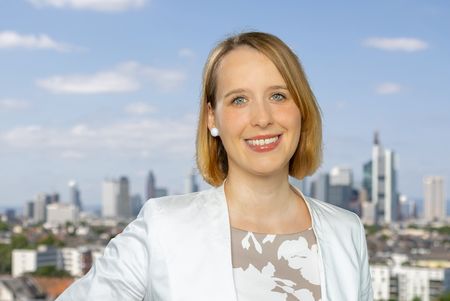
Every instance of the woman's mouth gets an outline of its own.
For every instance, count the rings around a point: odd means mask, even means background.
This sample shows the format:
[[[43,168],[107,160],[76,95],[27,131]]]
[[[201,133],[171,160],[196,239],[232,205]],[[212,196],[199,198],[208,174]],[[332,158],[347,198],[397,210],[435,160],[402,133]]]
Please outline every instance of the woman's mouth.
[[[246,144],[254,151],[259,152],[265,152],[273,150],[279,143],[282,135],[280,134],[281,135],[269,136],[258,136],[251,139],[245,139]]]

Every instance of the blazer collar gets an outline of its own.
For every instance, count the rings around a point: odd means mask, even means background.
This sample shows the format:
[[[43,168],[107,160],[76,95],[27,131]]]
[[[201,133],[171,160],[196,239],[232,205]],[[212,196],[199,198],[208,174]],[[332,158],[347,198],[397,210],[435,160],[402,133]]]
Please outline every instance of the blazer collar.
[[[218,223],[216,224],[219,236],[218,242],[224,245],[222,247],[225,252],[216,255],[218,261],[226,259],[226,264],[230,267],[220,272],[223,273],[222,278],[226,280],[226,286],[234,288],[234,283],[231,253],[231,230],[228,207],[224,190],[225,180],[223,184],[213,189],[214,198],[210,198],[215,202],[210,204],[215,208],[210,212],[214,215],[213,219]],[[312,226],[319,248],[319,262],[321,273],[321,282],[322,300],[324,301],[328,300],[326,293],[326,280],[324,268],[323,256],[324,248],[328,248],[328,242],[322,238],[323,226],[321,223],[320,213],[314,200],[307,197],[297,188],[291,185],[296,193],[305,201],[311,217]],[[236,301],[237,299],[235,288],[231,292],[227,292],[229,300]],[[227,229],[226,232],[222,230]]]

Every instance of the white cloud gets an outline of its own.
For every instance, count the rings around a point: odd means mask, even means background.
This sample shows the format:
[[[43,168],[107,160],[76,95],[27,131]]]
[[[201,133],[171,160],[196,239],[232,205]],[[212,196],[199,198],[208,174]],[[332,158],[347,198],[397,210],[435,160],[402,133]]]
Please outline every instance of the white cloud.
[[[69,159],[73,160],[74,159],[76,160],[85,158],[85,155],[83,153],[76,151],[70,150],[66,150],[61,153],[61,158],[65,159]]]
[[[125,111],[130,114],[137,115],[144,115],[146,114],[155,112],[156,110],[154,107],[149,105],[149,104],[142,102],[136,102],[138,103],[133,103],[128,105],[125,107]]]
[[[413,38],[391,38],[373,37],[365,40],[363,43],[364,46],[369,47],[390,51],[399,51],[410,52],[421,51],[426,49],[430,46],[424,41],[419,39]]]
[[[129,92],[139,89],[139,83],[134,79],[115,72],[101,72],[93,75],[80,75],[58,76],[54,76],[49,78],[37,80],[37,85],[42,88],[53,93],[78,94],[89,94],[112,93]]]
[[[63,8],[79,10],[89,10],[105,12],[115,12],[124,11],[130,9],[141,8],[146,4],[147,0],[27,0],[33,5],[40,8],[45,7]]]
[[[140,79],[149,81],[157,86],[163,90],[168,90],[175,89],[183,83],[186,78],[185,74],[179,70],[175,70],[158,68],[150,66],[146,66],[133,61],[129,61],[119,65],[117,69],[119,73],[127,74],[131,77],[140,78]]]
[[[5,98],[7,99],[0,99],[0,111],[1,111],[22,110],[27,109],[30,107],[30,103],[22,100],[12,99]]]
[[[70,134],[76,137],[95,137],[96,133],[94,130],[90,129],[87,125],[83,124],[79,124],[77,125],[76,125],[70,129]]]
[[[163,155],[167,153],[184,155],[194,153],[196,119],[191,116],[187,116],[178,120],[149,118],[137,121],[125,121],[107,125],[93,126],[86,124],[77,124],[69,128],[54,128],[35,125],[16,127],[0,134],[0,145],[12,151],[17,150],[56,151],[61,157],[73,159],[82,158],[90,154],[98,155],[107,152],[142,157],[144,153],[151,157],[156,154]]]
[[[43,34],[35,35],[25,35],[12,31],[0,31],[0,49],[2,48],[6,49],[13,48],[38,49],[43,49],[54,50],[62,52],[66,52],[75,50],[79,49],[79,48],[63,43],[55,41],[47,35]]]
[[[183,48],[178,51],[178,56],[183,58],[187,58],[189,59],[195,57],[195,53],[191,49],[187,48]]]
[[[398,84],[394,83],[382,83],[376,87],[376,92],[379,94],[385,95],[390,94],[395,94],[401,92],[402,88],[403,87]]]
[[[146,81],[152,83],[160,89],[165,91],[175,89],[185,80],[185,74],[178,70],[163,69],[143,65],[132,61],[121,64],[109,71],[104,71],[89,75],[59,75],[43,79],[36,80],[36,84],[40,87],[52,93],[71,94],[90,94],[113,93],[118,93],[135,91],[140,89],[141,83]]]

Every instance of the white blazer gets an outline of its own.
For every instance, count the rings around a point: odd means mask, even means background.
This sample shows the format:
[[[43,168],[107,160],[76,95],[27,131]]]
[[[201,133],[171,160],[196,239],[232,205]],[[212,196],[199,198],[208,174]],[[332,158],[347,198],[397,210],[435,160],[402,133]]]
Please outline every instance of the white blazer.
[[[146,202],[138,217],[108,244],[102,257],[98,259],[88,273],[69,287],[56,301],[81,300],[99,300],[189,301],[238,301],[234,285],[231,252],[230,227],[227,204],[223,186],[196,193],[152,199]],[[312,218],[312,226],[317,239],[319,253],[322,301],[372,301],[373,296],[364,228],[357,215],[348,211],[324,202],[304,197]]]

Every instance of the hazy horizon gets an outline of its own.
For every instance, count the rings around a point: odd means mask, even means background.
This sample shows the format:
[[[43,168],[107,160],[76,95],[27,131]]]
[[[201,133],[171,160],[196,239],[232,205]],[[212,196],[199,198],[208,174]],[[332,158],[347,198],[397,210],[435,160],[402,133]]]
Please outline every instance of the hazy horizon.
[[[391,0],[363,3],[355,0],[324,5],[308,2],[261,3],[256,1],[198,2],[145,0],[97,1],[49,1],[16,0],[0,2],[0,149],[0,206],[23,203],[34,198],[38,192],[59,192],[64,201],[68,196],[67,182],[76,180],[87,205],[101,199],[101,183],[104,178],[126,176],[130,179],[132,193],[143,194],[146,175],[150,169],[157,175],[157,186],[167,187],[170,193],[183,192],[184,179],[195,164],[195,132],[203,64],[211,48],[227,35],[245,30],[267,31],[280,37],[298,54],[323,113],[324,137],[324,161],[319,172],[327,172],[335,165],[352,167],[356,184],[361,181],[362,165],[370,159],[374,132],[378,130],[383,147],[394,150],[398,158],[398,191],[412,199],[423,197],[423,176],[437,175],[444,176],[446,192],[450,191],[449,129],[450,93],[450,3],[445,1]]]

